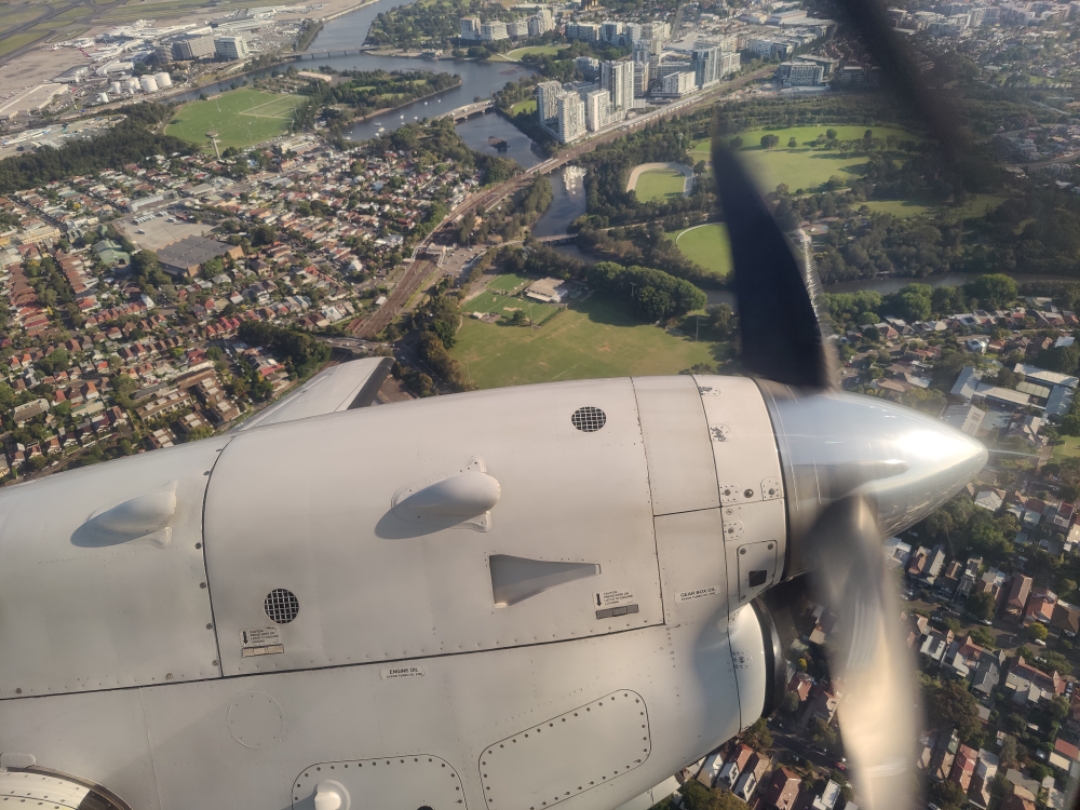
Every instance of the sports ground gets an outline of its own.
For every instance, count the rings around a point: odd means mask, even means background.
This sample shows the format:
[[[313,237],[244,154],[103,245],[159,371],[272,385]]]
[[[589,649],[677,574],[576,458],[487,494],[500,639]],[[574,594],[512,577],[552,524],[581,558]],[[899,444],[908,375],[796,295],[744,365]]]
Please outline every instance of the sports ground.
[[[634,190],[640,202],[663,201],[686,194],[690,180],[690,168],[676,163],[651,163],[635,167],[628,178],[627,191]]]
[[[479,388],[585,378],[637,375],[673,374],[699,363],[715,364],[722,344],[674,336],[652,325],[643,324],[618,303],[595,295],[581,301],[575,302],[535,328],[488,324],[466,317],[457,335],[457,342],[451,353]],[[468,312],[471,304],[467,301],[462,308]]]
[[[685,256],[705,270],[721,277],[726,277],[732,269],[731,249],[725,224],[720,223],[710,223],[668,233],[666,237],[675,241],[681,251]]]
[[[243,148],[258,144],[288,132],[296,109],[308,100],[302,96],[274,94],[242,87],[208,99],[191,102],[182,106],[166,128],[166,133],[199,145],[206,149],[212,149],[205,133],[211,131],[218,132],[218,147],[223,150],[230,147]]]

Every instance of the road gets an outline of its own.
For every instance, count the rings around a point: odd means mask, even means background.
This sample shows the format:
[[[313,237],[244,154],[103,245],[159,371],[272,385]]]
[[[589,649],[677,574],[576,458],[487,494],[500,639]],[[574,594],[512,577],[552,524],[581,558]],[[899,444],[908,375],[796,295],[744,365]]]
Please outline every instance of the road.
[[[453,247],[453,226],[460,217],[482,206],[489,209],[532,182],[535,176],[550,173],[585,154],[654,122],[689,112],[749,83],[772,73],[776,67],[768,65],[727,83],[719,84],[714,88],[613,126],[592,137],[574,144],[568,149],[497,186],[484,190],[468,199],[449,213],[440,226],[418,245],[413,255],[417,256],[430,244]],[[431,261],[413,259],[384,305],[368,318],[350,325],[350,333],[358,337],[373,338],[394,320],[437,266]]]

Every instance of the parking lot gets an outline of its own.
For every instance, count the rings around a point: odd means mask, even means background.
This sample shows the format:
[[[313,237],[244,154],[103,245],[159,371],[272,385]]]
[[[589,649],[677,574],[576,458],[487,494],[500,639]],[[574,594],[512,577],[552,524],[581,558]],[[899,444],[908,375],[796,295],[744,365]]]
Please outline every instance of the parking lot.
[[[210,225],[179,221],[171,210],[161,210],[157,212],[146,212],[128,215],[114,223],[118,230],[128,239],[141,249],[156,251],[167,245],[191,235],[208,235],[211,229]]]

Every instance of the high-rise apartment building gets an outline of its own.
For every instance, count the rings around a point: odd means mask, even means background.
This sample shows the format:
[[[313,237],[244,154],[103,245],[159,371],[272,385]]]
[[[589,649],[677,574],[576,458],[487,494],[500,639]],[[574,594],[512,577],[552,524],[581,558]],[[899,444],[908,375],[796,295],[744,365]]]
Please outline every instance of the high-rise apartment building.
[[[586,132],[585,111],[585,105],[579,93],[575,92],[566,92],[559,96],[557,102],[557,110],[558,118],[557,129],[559,140],[564,143],[568,143],[578,138]]]
[[[623,23],[615,21],[604,21],[600,27],[600,38],[603,42],[617,45],[621,42],[623,30]]]
[[[650,78],[650,67],[648,61],[642,63],[634,62],[634,95],[638,98],[645,97],[648,93]]]
[[[610,95],[604,89],[598,89],[586,93],[584,97],[585,111],[585,122],[588,131],[595,132],[610,123]]]
[[[562,93],[562,87],[560,83],[555,81],[545,81],[539,83],[536,87],[537,111],[541,123],[556,118],[558,114],[557,99]]]
[[[634,73],[633,62],[626,60],[606,61],[601,64],[601,88],[608,91],[610,95],[612,111],[618,117],[627,110],[633,107],[634,89]]]
[[[703,87],[713,84],[721,78],[720,63],[720,53],[719,46],[706,43],[698,43],[693,49],[691,62],[695,75],[695,82],[698,87]]]
[[[695,88],[695,73],[691,71],[683,71],[668,75],[661,81],[661,93],[666,96],[682,96],[692,92]]]

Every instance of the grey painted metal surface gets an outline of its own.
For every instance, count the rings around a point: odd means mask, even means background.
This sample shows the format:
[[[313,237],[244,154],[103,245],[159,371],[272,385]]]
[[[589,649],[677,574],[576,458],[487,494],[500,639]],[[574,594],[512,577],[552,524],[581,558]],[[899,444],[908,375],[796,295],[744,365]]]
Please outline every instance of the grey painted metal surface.
[[[134,808],[251,807],[360,807],[495,810],[605,810],[635,799],[754,721],[765,706],[767,677],[765,638],[749,600],[780,578],[786,553],[784,467],[833,463],[836,450],[812,444],[810,427],[837,412],[848,458],[881,461],[881,403],[840,395],[768,409],[758,387],[749,380],[680,377],[563,383],[493,391],[339,412],[347,396],[311,397],[305,406],[320,414],[57,476],[0,492],[0,749],[6,761],[69,773],[106,786]],[[957,457],[919,468],[920,454],[954,441],[953,432],[932,423],[896,420],[916,432],[889,434],[915,476],[929,475],[940,500],[952,491],[941,476],[964,474],[977,460],[959,443]],[[407,790],[375,768],[420,766],[424,755],[448,774]],[[916,496],[897,498],[918,513],[935,501],[928,484],[908,479]],[[589,716],[576,734],[553,733],[576,712]],[[625,746],[633,726],[645,724],[641,752]],[[526,752],[484,758],[500,744]],[[423,509],[395,512],[419,492]],[[805,499],[798,508],[812,514],[821,503]]]

